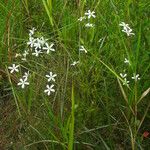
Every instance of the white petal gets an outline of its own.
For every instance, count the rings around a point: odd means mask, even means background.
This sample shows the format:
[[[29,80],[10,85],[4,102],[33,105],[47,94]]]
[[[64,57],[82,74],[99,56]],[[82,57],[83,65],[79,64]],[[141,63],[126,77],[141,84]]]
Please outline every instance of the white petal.
[[[49,85],[46,85],[47,88],[49,88]]]
[[[10,70],[14,68],[10,67],[8,67],[9,70],[10,68]]]
[[[49,78],[48,81],[49,83],[51,80],[51,78]]]
[[[50,91],[48,91],[48,95],[50,95]]]
[[[52,92],[55,92],[55,89],[51,89]]]
[[[26,85],[29,85],[29,82],[25,82]]]
[[[51,76],[47,75],[45,76],[48,78]]]
[[[14,70],[17,72],[19,72],[19,70],[17,69]]]
[[[22,83],[20,82],[16,85],[22,85]]]
[[[22,88],[26,87],[24,86],[26,85],[22,84]]]
[[[46,93],[49,91],[47,89],[43,91]]]
[[[54,87],[53,83],[50,87],[51,88],[53,88]]]

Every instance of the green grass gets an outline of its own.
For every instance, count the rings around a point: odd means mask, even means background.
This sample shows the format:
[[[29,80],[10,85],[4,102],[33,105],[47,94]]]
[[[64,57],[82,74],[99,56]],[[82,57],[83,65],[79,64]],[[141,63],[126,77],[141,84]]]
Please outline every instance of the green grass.
[[[145,131],[150,132],[149,122],[150,116],[149,103],[150,91],[150,25],[149,17],[150,11],[150,2],[147,0],[140,1],[130,0],[125,1],[119,0],[77,0],[73,1],[67,0],[31,0],[12,0],[6,1],[4,0],[0,2],[0,22],[1,24],[0,31],[0,109],[1,113],[0,118],[1,131],[0,140],[0,149],[26,150],[35,150],[39,149],[46,150],[74,150],[104,150],[116,150],[127,149],[138,150],[149,149],[150,135],[146,138],[142,136]],[[36,34],[39,37],[43,36],[50,42],[54,42],[56,51],[47,55],[43,55],[37,58],[32,55],[29,55],[26,62],[21,61],[20,58],[15,58],[16,53],[22,53],[27,49],[28,33],[33,26],[37,29]],[[45,75],[50,71],[57,74],[55,85],[55,92],[48,97],[44,92],[47,83]],[[84,22],[79,22],[78,18],[83,15],[88,9],[96,11],[96,18],[90,21],[95,24],[94,28],[85,28]],[[31,84],[22,90],[17,84],[26,70],[30,70],[30,75],[29,80]],[[128,24],[136,35],[129,37],[121,31],[119,23],[123,21]],[[13,63],[21,65],[19,73],[14,74],[10,74],[8,68]],[[123,79],[119,76],[125,69],[130,82],[129,87],[123,85]],[[141,79],[136,82],[131,79],[134,73],[139,74]],[[87,50],[87,54],[78,51],[80,45],[84,45]],[[131,66],[124,63],[124,58],[130,59]],[[80,60],[80,63],[75,66],[71,66],[71,62]]]

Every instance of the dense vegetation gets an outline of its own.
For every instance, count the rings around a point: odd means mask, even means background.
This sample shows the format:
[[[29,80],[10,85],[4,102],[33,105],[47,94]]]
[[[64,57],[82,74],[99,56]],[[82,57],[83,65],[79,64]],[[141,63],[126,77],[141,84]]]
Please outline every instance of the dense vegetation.
[[[0,120],[0,150],[10,149],[15,150],[101,150],[138,150],[148,150],[150,146],[150,90],[150,2],[147,0],[138,1],[140,0],[0,0],[0,36],[1,40],[0,47]]]

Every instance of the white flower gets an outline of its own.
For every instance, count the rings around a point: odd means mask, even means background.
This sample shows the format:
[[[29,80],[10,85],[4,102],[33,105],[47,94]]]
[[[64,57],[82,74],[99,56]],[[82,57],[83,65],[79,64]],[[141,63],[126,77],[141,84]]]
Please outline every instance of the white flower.
[[[84,27],[90,28],[94,27],[94,24],[88,23],[84,25],[86,26]]]
[[[55,78],[57,75],[58,74],[53,74],[51,71],[48,76],[47,74],[46,77],[48,78],[48,82],[52,81],[51,80],[55,82]]]
[[[130,28],[123,28],[125,29],[121,30],[127,34],[127,36],[134,35],[136,34],[132,33],[132,29]]]
[[[123,85],[129,86],[129,82],[125,77],[124,80]]]
[[[42,44],[41,46],[41,40],[38,38],[37,37],[36,42],[34,42],[34,45],[35,49],[41,49]]]
[[[79,62],[80,61],[75,61],[70,65],[73,66],[74,66],[78,64]]]
[[[96,13],[93,11],[91,13],[91,10],[87,10],[89,11],[84,14],[87,15],[90,20],[91,17],[95,18],[97,16],[93,15]]]
[[[140,74],[135,74],[134,72],[132,79],[134,79],[136,81],[140,80],[139,75]]]
[[[104,38],[100,38],[98,42],[101,42],[103,39]]]
[[[27,78],[23,78],[25,79],[20,79],[20,82],[16,85],[21,85],[21,88],[25,88],[25,85],[29,85],[29,82],[27,82]]]
[[[129,64],[130,66],[130,61],[126,58],[125,57],[124,63]]]
[[[44,44],[47,46],[42,48],[44,49],[42,50],[47,50],[47,54],[49,54],[50,51],[55,51],[55,49],[51,47],[55,46],[54,45],[53,42],[49,47],[49,44],[48,43]]]
[[[29,75],[29,71],[27,72],[25,72],[23,76],[24,79],[28,79]]]
[[[87,53],[87,50],[83,47],[85,46],[80,46],[79,51],[85,51],[83,52]]]
[[[22,61],[26,61],[27,60],[26,57],[21,58]]]
[[[36,39],[32,38],[34,37],[29,37],[29,41],[27,42],[27,46],[28,45],[32,48],[34,46]]]
[[[11,66],[7,68],[11,70],[10,73],[16,72],[20,72],[19,71],[18,69],[19,65],[12,64],[12,68]]]
[[[128,75],[126,74],[120,73],[120,75],[123,79],[124,78]]]
[[[53,83],[50,87],[49,85],[45,86],[47,87],[47,89],[43,91],[48,94],[48,96],[52,93],[50,92],[55,92],[55,89],[53,89],[54,86]]]
[[[35,52],[31,54],[34,55],[37,57],[40,56],[38,55],[42,53],[41,50],[39,50],[35,49]]]
[[[122,22],[118,25],[121,26],[124,28],[129,28],[129,24],[124,23],[126,22]]]
[[[24,57],[26,57],[29,53],[28,49],[27,51],[26,49],[23,54]]]
[[[82,17],[81,17],[77,20],[81,22],[82,21],[87,18],[84,16]]]
[[[47,39],[44,39],[43,35],[39,40],[39,42],[40,42],[42,46],[46,43]]]
[[[29,50],[25,50],[23,54],[22,53],[23,57],[24,58],[21,58],[22,61],[26,61],[27,60],[26,57],[29,53]]]
[[[29,36],[32,36],[34,33],[36,29],[34,27],[30,30],[29,31]]]
[[[123,32],[124,32],[128,35],[126,36],[134,35],[136,34],[132,33],[132,30],[129,26],[129,25],[123,22],[122,21],[119,25],[123,27],[122,33]]]
[[[14,58],[21,57],[21,54],[20,53],[16,53],[15,56],[16,57]]]

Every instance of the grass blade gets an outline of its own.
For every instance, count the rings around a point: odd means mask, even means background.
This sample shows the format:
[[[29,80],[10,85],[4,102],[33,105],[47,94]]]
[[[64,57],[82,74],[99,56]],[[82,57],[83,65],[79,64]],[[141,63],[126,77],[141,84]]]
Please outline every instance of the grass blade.
[[[49,18],[51,26],[53,27],[54,23],[53,25],[52,11],[52,1],[51,0],[47,0],[47,2],[44,0],[42,0],[45,10]]]
[[[72,85],[72,97],[71,95],[72,105],[71,118],[70,126],[69,129],[69,141],[68,150],[73,150],[74,136],[74,85]]]

